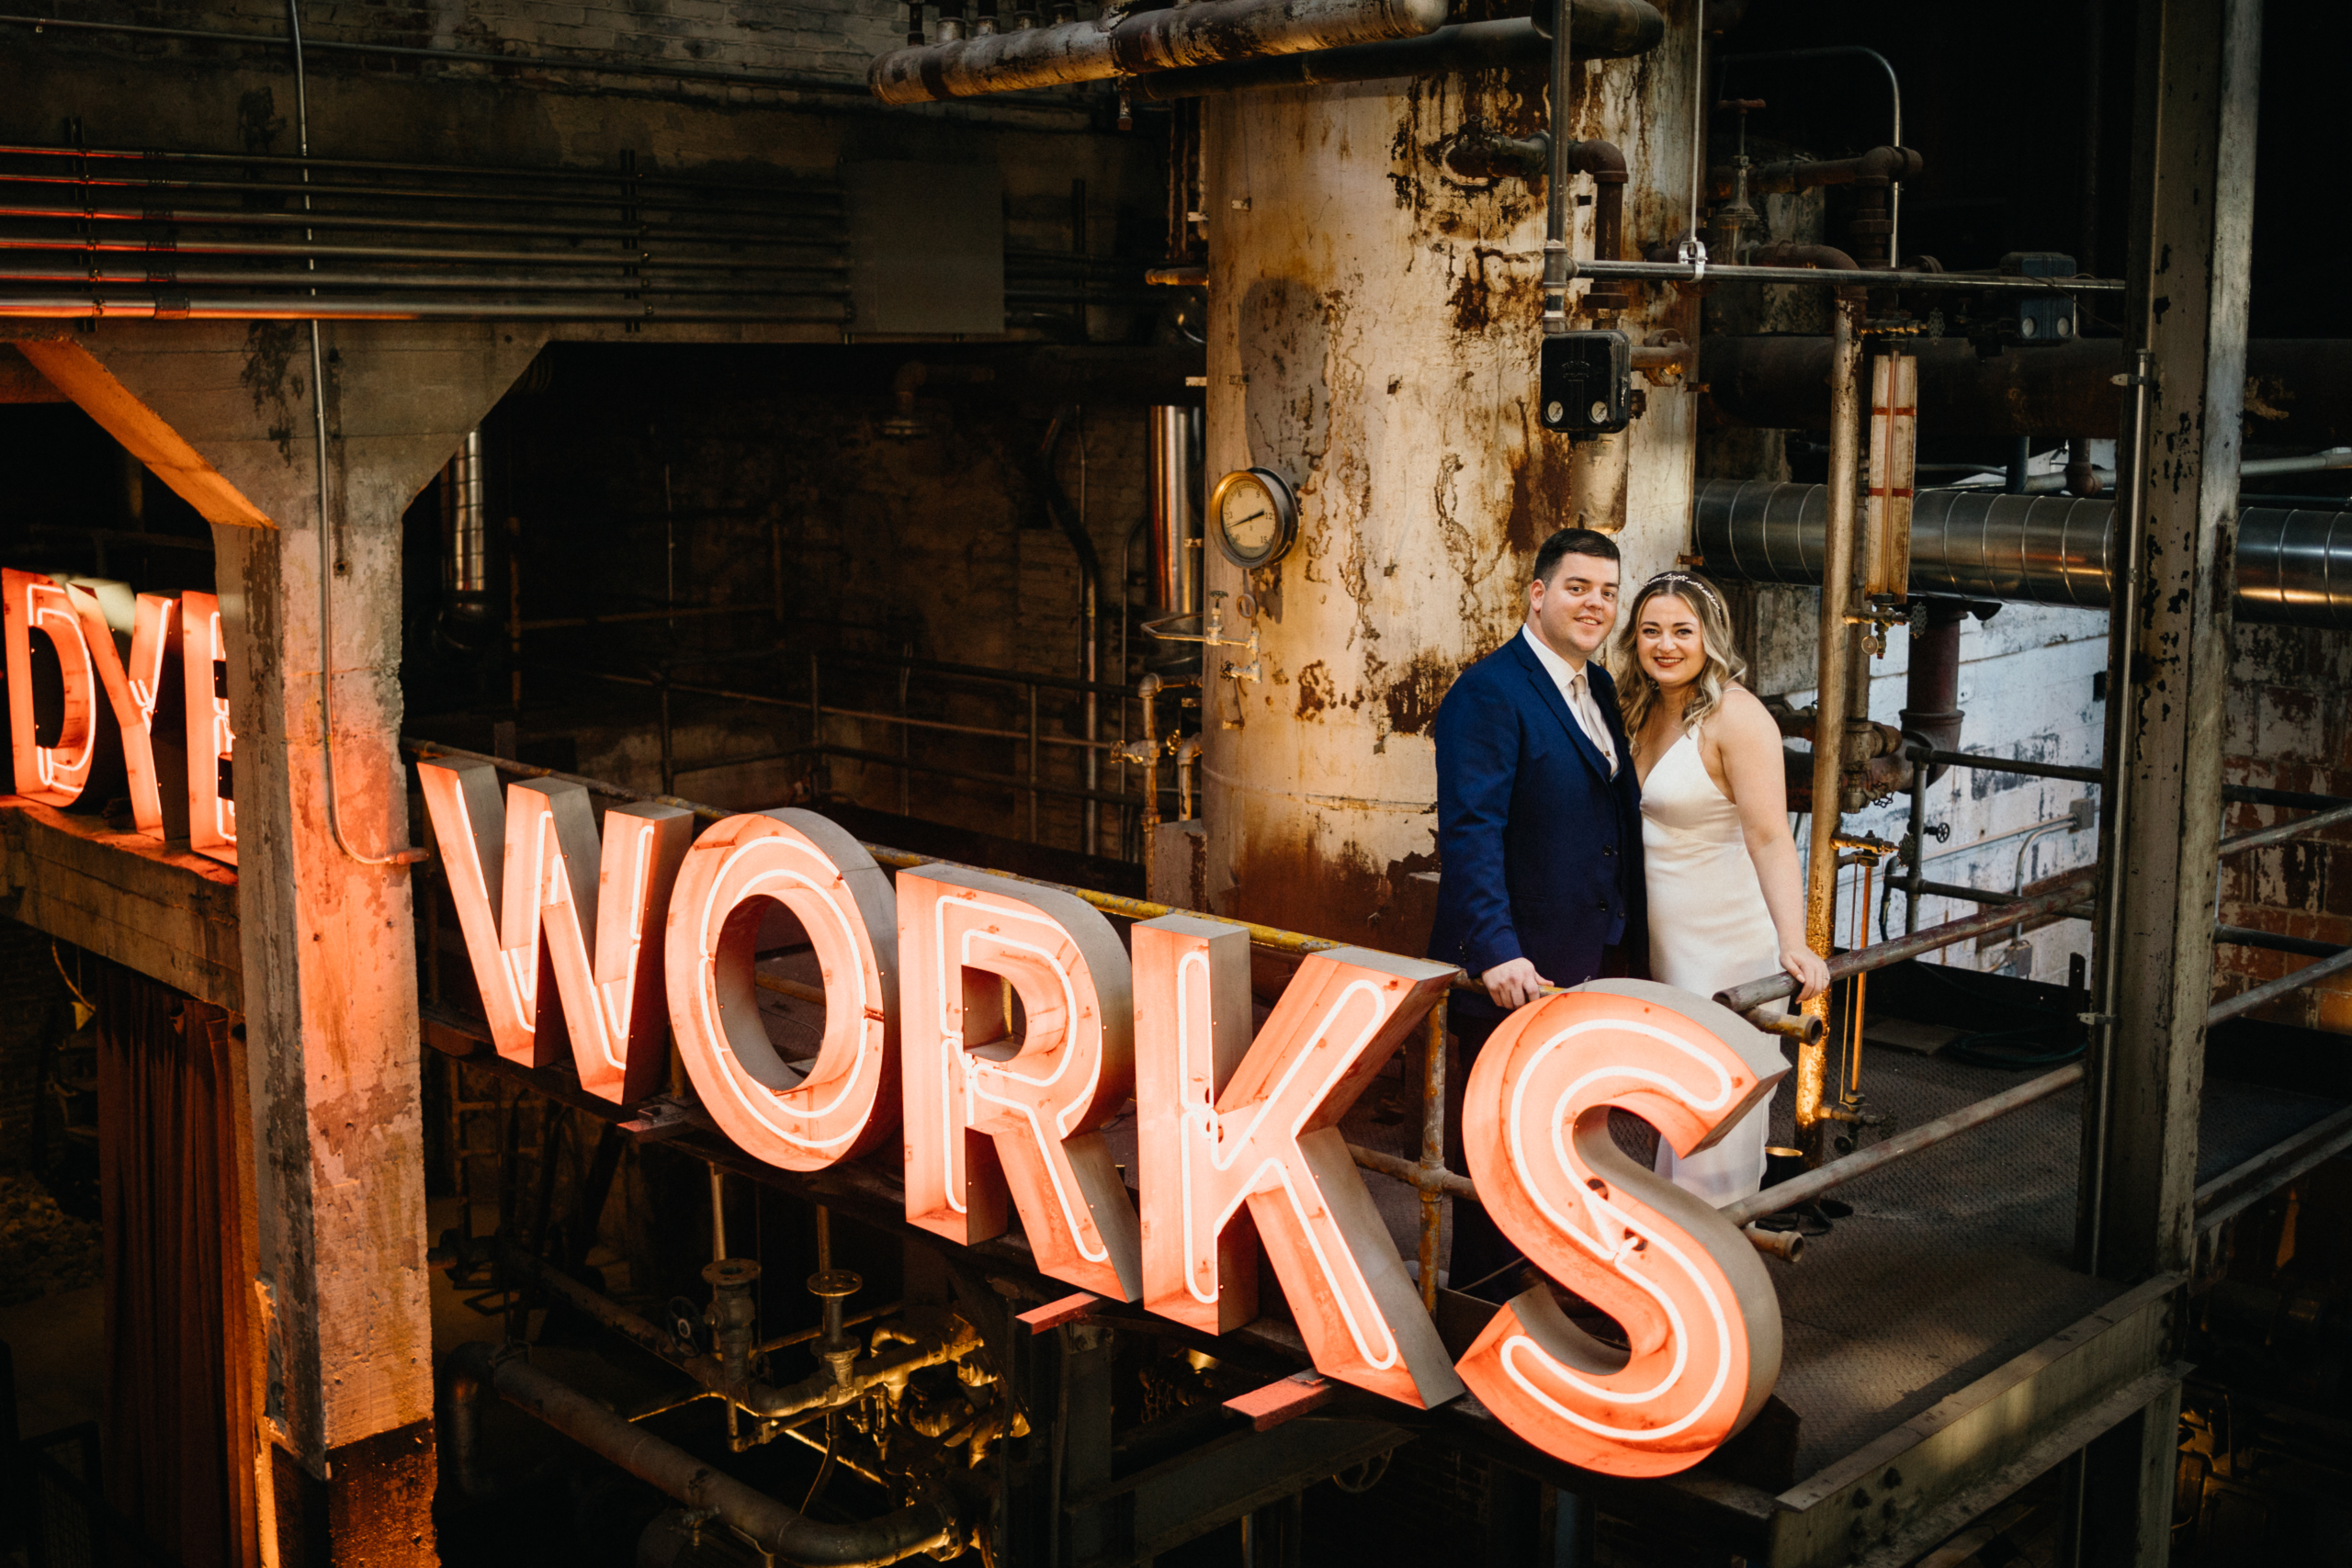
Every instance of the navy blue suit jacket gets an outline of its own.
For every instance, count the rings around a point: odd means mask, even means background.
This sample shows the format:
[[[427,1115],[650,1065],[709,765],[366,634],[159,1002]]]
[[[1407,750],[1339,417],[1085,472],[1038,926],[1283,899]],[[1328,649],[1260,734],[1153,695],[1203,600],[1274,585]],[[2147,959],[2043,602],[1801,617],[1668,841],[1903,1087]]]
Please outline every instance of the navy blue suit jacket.
[[[1521,633],[1462,673],[1441,704],[1434,730],[1439,791],[1440,889],[1429,954],[1476,976],[1512,958],[1526,957],[1551,984],[1575,986],[1601,974],[1604,949],[1623,942],[1641,948],[1646,940],[1639,789],[1611,680],[1597,660],[1587,664],[1590,690],[1608,725],[1620,763],[1614,778]],[[1455,1007],[1471,1016],[1492,1017],[1499,1012],[1485,997],[1456,993]]]

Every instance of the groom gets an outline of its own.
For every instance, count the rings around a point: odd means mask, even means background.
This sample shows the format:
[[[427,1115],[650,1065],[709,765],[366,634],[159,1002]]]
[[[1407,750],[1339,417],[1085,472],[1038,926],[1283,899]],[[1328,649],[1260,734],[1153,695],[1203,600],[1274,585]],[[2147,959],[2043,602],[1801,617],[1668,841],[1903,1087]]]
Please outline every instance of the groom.
[[[1611,680],[1598,660],[1617,618],[1620,552],[1607,535],[1575,527],[1554,533],[1537,551],[1521,634],[1463,672],[1443,700],[1435,722],[1441,876],[1429,957],[1459,965],[1480,984],[1484,993],[1456,992],[1450,1015],[1464,1055],[1453,1100],[1479,1048],[1509,1012],[1536,997],[1540,986],[1576,986],[1604,973],[1640,972],[1637,955],[1646,935],[1638,785]],[[1456,1204],[1450,1279],[1453,1288],[1505,1298],[1516,1292],[1515,1252],[1476,1204]],[[1459,1143],[1459,1111],[1450,1108],[1451,1138]],[[1449,1164],[1459,1170],[1459,1147],[1449,1149]]]

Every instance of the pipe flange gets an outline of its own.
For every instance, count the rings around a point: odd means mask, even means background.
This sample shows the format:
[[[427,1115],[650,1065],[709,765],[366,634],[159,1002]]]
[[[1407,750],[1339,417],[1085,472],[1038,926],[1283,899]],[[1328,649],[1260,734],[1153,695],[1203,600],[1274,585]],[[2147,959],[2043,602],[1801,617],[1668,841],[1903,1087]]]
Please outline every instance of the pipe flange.
[[[840,1299],[854,1295],[865,1287],[862,1277],[855,1272],[837,1269],[814,1273],[808,1278],[807,1288],[810,1293],[823,1299]]]
[[[746,1290],[760,1277],[761,1266],[755,1260],[741,1258],[724,1258],[705,1266],[701,1272],[707,1283],[718,1290]]]

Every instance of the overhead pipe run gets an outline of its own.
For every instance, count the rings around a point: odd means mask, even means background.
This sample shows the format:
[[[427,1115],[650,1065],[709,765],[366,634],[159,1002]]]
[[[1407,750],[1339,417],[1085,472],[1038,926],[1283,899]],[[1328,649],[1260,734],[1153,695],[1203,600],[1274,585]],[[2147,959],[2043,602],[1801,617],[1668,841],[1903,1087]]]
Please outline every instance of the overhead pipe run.
[[[1541,62],[1549,56],[1549,30],[1526,17],[1444,26],[1424,36],[1143,74],[1125,85],[1135,99],[1161,102],[1261,89],[1400,79]],[[1646,0],[1580,0],[1572,10],[1570,42],[1577,58],[1588,60],[1633,58],[1650,52],[1665,37],[1663,16]]]
[[[2086,438],[2113,438],[2120,433],[2116,378],[2130,368],[2117,339],[2085,338],[2052,346],[2012,349],[1987,359],[1963,338],[1913,340],[1919,373],[1919,425],[1943,435],[2008,435],[2065,432]],[[1822,430],[1827,426],[1830,341],[1825,336],[1709,336],[1702,346],[1698,379],[1709,388],[1710,412],[1726,423],[1770,428]],[[2319,446],[2352,444],[2352,344],[2327,339],[2254,339],[2246,344],[2247,435],[2252,442]],[[1960,275],[1941,275],[1934,282],[1948,285]],[[1732,269],[1710,268],[1711,282]]]
[[[868,72],[874,96],[890,105],[934,102],[1382,40],[1427,35],[1445,24],[1445,0],[1197,0],[1192,5],[967,38],[948,37],[929,45],[900,49],[877,58]]]
[[[2109,605],[2115,544],[2115,500],[1996,493],[1977,491],[1922,491],[1914,501],[1909,583],[1913,593],[2106,609]],[[2250,507],[2240,511],[2234,618],[2241,623],[2352,628],[2352,511]],[[1717,479],[1702,485],[1696,505],[1695,543],[1709,573],[1726,580],[1811,585],[1822,581],[1831,504],[1826,486]]]

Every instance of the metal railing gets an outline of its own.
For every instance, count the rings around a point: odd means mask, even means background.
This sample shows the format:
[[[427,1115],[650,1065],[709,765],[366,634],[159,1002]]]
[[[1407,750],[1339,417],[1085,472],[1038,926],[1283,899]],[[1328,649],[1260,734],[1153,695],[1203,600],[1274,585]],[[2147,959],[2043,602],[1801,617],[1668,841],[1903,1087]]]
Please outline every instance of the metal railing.
[[[1047,750],[1091,752],[1121,763],[1123,783],[1127,763],[1120,741],[1053,733],[1045,727],[1040,694],[1049,691],[1107,696],[1122,704],[1142,701],[1136,688],[1043,672],[864,652],[809,650],[806,695],[787,695],[673,679],[663,673],[642,675],[591,669],[532,666],[535,671],[650,690],[656,694],[662,795],[673,791],[678,774],[802,757],[851,761],[898,771],[902,815],[912,815],[911,779],[918,773],[1009,789],[1026,797],[1028,840],[1042,843],[1041,801],[1046,798],[1088,801],[1117,807],[1120,845],[1130,841],[1133,818],[1148,804],[1142,794],[1054,782],[1046,776]],[[808,739],[761,752],[681,762],[677,755],[673,695],[701,696],[806,715]],[[925,717],[910,711],[909,674],[1005,687],[1016,694],[1025,707],[1026,724],[1017,728]],[[1022,762],[1019,773],[990,773],[923,759],[915,753],[910,741],[917,731],[1015,741]],[[896,711],[826,700],[828,665],[866,666],[900,671]],[[899,749],[888,752],[827,739],[827,723],[835,718],[898,726]],[[1086,844],[1082,852],[1100,854],[1099,845]]]

